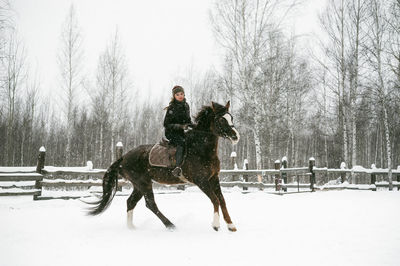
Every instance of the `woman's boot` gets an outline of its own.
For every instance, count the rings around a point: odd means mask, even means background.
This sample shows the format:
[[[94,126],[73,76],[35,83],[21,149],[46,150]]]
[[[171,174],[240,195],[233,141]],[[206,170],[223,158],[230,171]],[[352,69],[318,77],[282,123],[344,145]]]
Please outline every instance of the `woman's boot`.
[[[176,177],[180,178],[182,174],[182,170],[181,167],[183,161],[184,151],[184,147],[179,145],[178,145],[176,149],[176,165],[175,169],[172,170],[172,174]]]

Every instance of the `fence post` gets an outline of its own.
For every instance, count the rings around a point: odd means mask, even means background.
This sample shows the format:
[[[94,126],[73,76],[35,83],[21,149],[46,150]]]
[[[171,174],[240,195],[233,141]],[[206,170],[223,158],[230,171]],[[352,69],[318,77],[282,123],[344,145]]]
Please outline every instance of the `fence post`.
[[[88,170],[90,170],[88,171],[93,170],[93,165],[92,161],[87,161],[87,167],[86,165],[87,169]]]
[[[283,182],[286,186],[288,184],[287,178],[287,174],[286,172],[282,172],[281,176],[282,175]],[[287,158],[285,155],[282,159],[282,166],[285,170],[287,167],[287,163],[288,165]],[[283,187],[285,188],[283,188],[284,192],[287,192],[287,186]]]
[[[247,170],[249,169],[248,160],[246,159],[244,159],[243,166],[243,170]],[[248,182],[248,175],[246,174],[244,174],[243,177],[244,182]],[[248,190],[248,187],[244,186],[243,185],[243,190]]]
[[[42,173],[42,169],[44,168],[45,159],[45,155],[46,151],[44,147],[42,146],[39,150],[39,154],[38,156],[36,172],[41,174]]]
[[[45,160],[45,155],[46,151],[43,145],[39,150],[39,153],[37,163],[36,172],[40,174],[42,174],[42,169],[44,168]],[[37,200],[40,195],[41,197],[42,189],[42,185],[41,183],[42,179],[40,180],[36,180],[35,183],[35,189],[41,190],[38,193],[33,196],[33,200]]]
[[[231,166],[233,170],[238,170],[237,163],[236,164],[236,159],[237,155],[235,151],[232,151],[230,156],[231,158]],[[238,176],[234,174],[232,176],[232,181],[238,181]]]
[[[280,191],[280,182],[281,184],[280,176],[280,172],[275,174],[275,191]],[[276,160],[274,165],[275,170],[280,170],[281,164],[279,160]]]
[[[398,172],[397,175],[397,182],[400,182],[400,175]],[[400,185],[399,183],[397,187],[398,191],[400,191]],[[400,171],[400,164],[397,168],[397,171]]]
[[[371,185],[375,185],[375,186],[375,189],[374,187],[373,191],[376,191],[376,187],[375,183],[376,183],[376,174],[374,172],[371,172]],[[376,168],[375,164],[372,164],[371,166],[371,170],[373,171],[375,168],[376,170]]]
[[[309,160],[309,170],[311,174],[310,177],[310,188],[312,192],[315,192],[314,186],[315,182],[315,173],[313,169],[315,165],[315,160],[312,156]]]
[[[346,180],[346,174],[345,172],[341,172],[341,183],[344,183]],[[342,162],[340,166],[340,169],[346,169],[346,163],[344,162]]]
[[[123,146],[122,142],[118,142],[116,145],[116,160],[120,159],[122,157],[123,153]],[[122,191],[122,186],[120,185],[118,185],[117,191],[121,191],[120,192]]]
[[[123,146],[122,142],[118,142],[116,145],[116,160],[120,159],[122,157],[123,153]]]

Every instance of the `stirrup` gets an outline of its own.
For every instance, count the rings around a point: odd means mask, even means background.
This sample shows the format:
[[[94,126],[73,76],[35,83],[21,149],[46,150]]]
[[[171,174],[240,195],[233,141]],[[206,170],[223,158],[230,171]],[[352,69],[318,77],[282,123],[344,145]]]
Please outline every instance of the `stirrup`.
[[[186,179],[183,175],[181,167],[176,167],[173,171],[172,169],[172,174],[176,177],[180,179],[182,182],[186,183],[190,183],[190,181]]]
[[[178,167],[174,167],[176,168],[172,170],[172,173],[175,177],[180,178],[182,175],[182,171],[181,167],[177,166]]]

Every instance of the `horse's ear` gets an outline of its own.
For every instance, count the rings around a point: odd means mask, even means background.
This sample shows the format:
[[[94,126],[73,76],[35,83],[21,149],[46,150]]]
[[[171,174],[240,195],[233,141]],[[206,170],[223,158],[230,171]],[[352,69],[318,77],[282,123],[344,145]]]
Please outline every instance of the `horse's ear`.
[[[217,104],[216,103],[212,101],[212,104],[211,105],[214,113],[216,113],[217,109]]]
[[[225,107],[226,107],[227,111],[229,109],[230,105],[230,101],[228,101]]]

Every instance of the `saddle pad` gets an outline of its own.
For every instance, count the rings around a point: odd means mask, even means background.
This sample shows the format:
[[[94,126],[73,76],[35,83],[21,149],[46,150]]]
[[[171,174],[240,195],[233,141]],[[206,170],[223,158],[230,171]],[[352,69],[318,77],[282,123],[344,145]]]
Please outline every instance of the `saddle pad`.
[[[172,168],[175,167],[176,161],[175,159],[176,147],[170,146],[166,146],[158,144],[155,144],[150,151],[149,156],[149,163],[151,166],[164,167]]]

